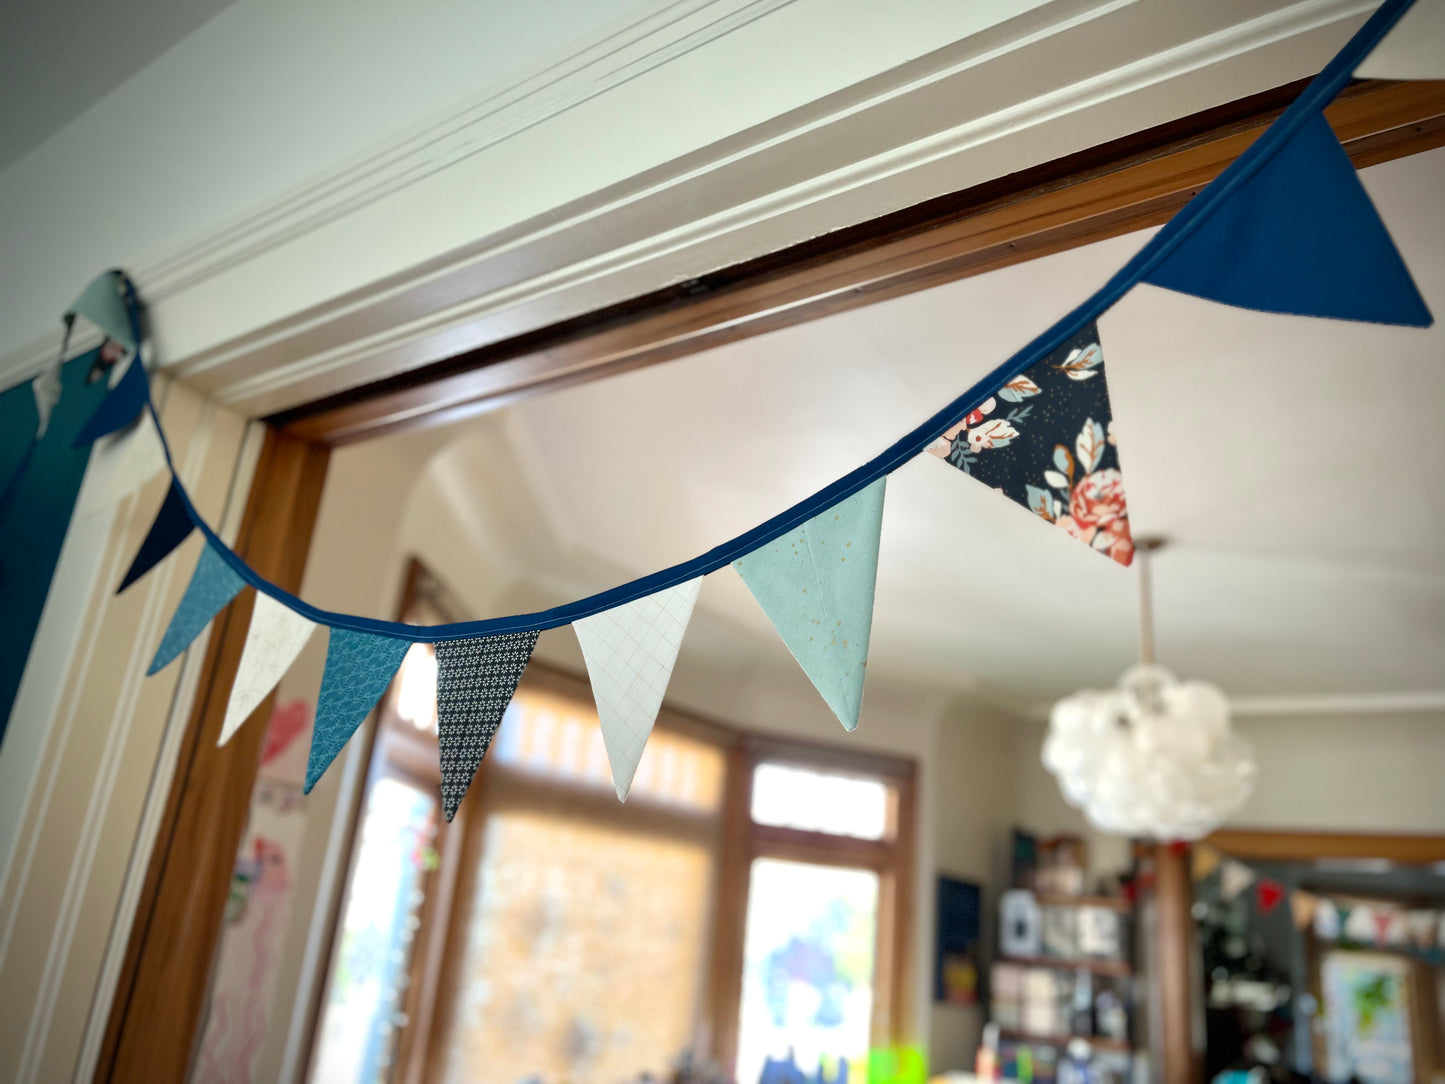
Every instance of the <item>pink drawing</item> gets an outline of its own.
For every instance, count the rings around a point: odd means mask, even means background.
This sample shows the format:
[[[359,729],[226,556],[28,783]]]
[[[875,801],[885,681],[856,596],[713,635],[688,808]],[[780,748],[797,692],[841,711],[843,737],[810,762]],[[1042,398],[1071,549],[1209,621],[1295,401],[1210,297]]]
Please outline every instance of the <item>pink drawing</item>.
[[[275,843],[257,835],[253,842],[252,855],[238,858],[236,876],[244,896],[234,925],[227,932],[218,964],[209,1019],[194,1080],[208,1084],[251,1084],[251,1063],[265,1035],[267,983],[284,920],[289,879],[284,851]]]
[[[311,709],[305,701],[294,700],[283,704],[278,704],[273,710],[265,736],[262,757],[263,765],[269,763],[289,746],[291,742],[309,726],[311,719]]]

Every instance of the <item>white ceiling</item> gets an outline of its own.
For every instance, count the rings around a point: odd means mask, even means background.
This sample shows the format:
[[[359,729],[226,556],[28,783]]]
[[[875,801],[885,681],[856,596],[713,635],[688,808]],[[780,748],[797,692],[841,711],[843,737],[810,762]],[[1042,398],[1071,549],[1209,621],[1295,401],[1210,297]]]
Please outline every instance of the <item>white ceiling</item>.
[[[1215,679],[1233,696],[1372,694],[1445,689],[1445,333],[1256,314],[1146,287],[1137,289],[1100,323],[1134,533],[1165,533],[1174,543],[1156,562],[1160,659],[1181,674]],[[555,603],[694,556],[775,513],[863,461],[969,385],[1094,288],[1145,240],[1139,233],[709,351],[690,358],[540,397],[476,422],[441,456],[455,500],[477,506],[458,519],[476,523],[478,551],[507,550],[508,605]],[[889,479],[869,675],[930,688],[991,690],[1006,700],[1036,705],[1081,685],[1110,683],[1135,654],[1135,577],[933,457],[920,457]],[[1445,313],[1445,221],[1437,205],[1445,184],[1445,149],[1366,170],[1362,175],[1432,308]],[[738,578],[728,570],[709,576],[685,653],[732,654],[731,665],[787,655]]]
[[[5,5],[0,40],[0,169],[13,163],[235,0],[129,0],[123,3],[98,3],[93,0],[19,0]]]

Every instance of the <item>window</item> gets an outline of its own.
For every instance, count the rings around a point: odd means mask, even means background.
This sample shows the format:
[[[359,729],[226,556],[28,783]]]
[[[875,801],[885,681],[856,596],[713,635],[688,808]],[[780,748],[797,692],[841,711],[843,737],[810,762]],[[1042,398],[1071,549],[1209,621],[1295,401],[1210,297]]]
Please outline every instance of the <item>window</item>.
[[[747,760],[749,785],[743,854],[746,865],[741,940],[741,977],[738,985],[734,1068],[736,1081],[749,1084],[798,1071],[807,1079],[855,1079],[866,1072],[870,1050],[898,1041],[907,946],[906,923],[911,834],[906,814],[911,808],[911,773],[903,766],[854,760],[846,767],[828,766],[839,758],[818,754],[822,764],[808,763],[806,752],[762,745]]]
[[[430,645],[410,649],[381,708],[314,1038],[309,1080],[330,1083],[604,1084],[670,1076],[682,1056],[717,1064],[743,1084],[758,1084],[770,1063],[793,1064],[810,1079],[858,1078],[870,1051],[901,1039],[910,910],[912,764],[767,741],[663,712],[640,763],[627,804],[618,803],[588,684],[530,666],[454,822],[440,820],[435,707],[436,662]],[[404,619],[424,624],[455,619],[430,577],[414,572],[421,584]]]

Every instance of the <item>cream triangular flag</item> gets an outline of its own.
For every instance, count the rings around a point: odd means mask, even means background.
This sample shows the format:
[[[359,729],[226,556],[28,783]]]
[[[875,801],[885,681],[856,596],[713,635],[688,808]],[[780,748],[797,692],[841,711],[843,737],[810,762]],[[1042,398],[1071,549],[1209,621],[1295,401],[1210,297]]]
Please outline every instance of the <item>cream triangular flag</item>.
[[[587,665],[618,800],[625,801],[660,707],[701,586],[701,576],[615,608],[574,622],[574,628]]]
[[[1441,917],[1436,912],[1428,910],[1415,910],[1408,913],[1406,920],[1410,939],[1419,948],[1428,950],[1433,947],[1436,936],[1436,929]]]
[[[1301,931],[1311,928],[1319,899],[1313,894],[1302,890],[1296,889],[1291,892],[1290,903],[1294,926]]]
[[[1416,0],[1381,41],[1355,69],[1354,74],[1357,78],[1369,78],[1411,80],[1445,80],[1445,0]]]
[[[1377,934],[1374,908],[1367,904],[1357,904],[1349,913],[1343,926],[1343,934],[1345,939],[1363,944],[1374,944]]]
[[[1341,919],[1339,910],[1332,901],[1325,899],[1319,899],[1316,906],[1313,924],[1313,929],[1316,936],[1324,940],[1335,941],[1341,936]]]
[[[1221,853],[1213,847],[1204,843],[1199,843],[1193,848],[1191,865],[1193,880],[1198,881],[1205,879],[1219,866],[1222,859]]]
[[[218,745],[224,745],[277,684],[318,626],[267,595],[258,591],[240,663],[231,691]]]
[[[1221,873],[1221,892],[1225,900],[1232,900],[1238,896],[1254,882],[1256,876],[1253,870],[1242,863],[1229,859],[1224,862]]]

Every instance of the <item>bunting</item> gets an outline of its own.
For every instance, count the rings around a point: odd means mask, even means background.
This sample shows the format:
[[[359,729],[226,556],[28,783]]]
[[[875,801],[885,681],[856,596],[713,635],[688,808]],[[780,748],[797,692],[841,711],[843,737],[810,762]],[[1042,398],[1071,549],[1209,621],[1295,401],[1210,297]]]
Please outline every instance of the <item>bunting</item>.
[[[82,447],[133,422],[145,406],[149,395],[147,379],[140,357],[136,355],[128,365],[118,384],[103,399],[90,419],[74,438],[74,447]]]
[[[305,785],[307,792],[375,705],[413,642],[436,642],[444,810],[450,820],[482,759],[542,630],[574,623],[593,684],[617,794],[624,799],[667,687],[704,576],[731,563],[831,710],[849,731],[858,725],[870,638],[886,476],[928,451],[1124,566],[1134,553],[1097,320],[1141,281],[1246,309],[1413,326],[1428,325],[1430,312],[1322,111],[1356,71],[1365,74],[1434,72],[1443,4],[1421,4],[1391,31],[1410,0],[1387,0],[1288,110],[1096,292],[959,396],[874,457],[771,519],[685,563],[547,611],[464,622],[434,630],[321,610],[268,582],[232,553],[194,515],[177,477],[120,586],[123,591],[201,527],[207,543],[149,670],[165,666],[247,583],[258,589],[256,609],[223,730],[223,741],[267,693],[319,623],[331,631]],[[131,358],[75,442],[82,445],[130,425],[151,399],[141,354],[139,304],[127,276],[113,270],[92,281],[65,317],[66,330],[82,315],[107,334],[96,367]],[[1201,846],[1194,858],[1196,875],[1218,872],[1227,898],[1235,898],[1257,880],[1251,869]],[[1292,893],[1294,921],[1357,926],[1370,917]],[[42,423],[54,400],[55,383],[44,374],[34,385]],[[1255,889],[1262,912],[1277,906],[1284,889],[1265,879]],[[1401,920],[1386,934],[1418,938],[1425,922]],[[171,463],[164,432],[151,411],[162,456]]]
[[[573,626],[587,666],[617,797],[624,802],[662,703],[702,582],[700,577],[617,608],[574,622]]]
[[[391,681],[410,645],[408,640],[334,627],[330,634],[327,656],[316,712],[303,792],[309,793],[355,731],[370,713]]]
[[[142,577],[179,546],[195,528],[178,484],[173,480],[160,509],[129,568],[117,590],[118,595]]]
[[[442,797],[445,818],[450,823],[494,737],[532,653],[539,635],[536,631],[437,642],[437,698]]]
[[[1296,929],[1303,931],[1312,927],[1319,898],[1307,891],[1296,889],[1290,895],[1290,903],[1292,920]]]
[[[1134,552],[1121,473],[1119,468],[1101,346],[1096,325],[1092,322],[1038,363],[1007,383],[929,446],[928,451],[1124,566],[1131,564]]]
[[[1313,930],[1316,936],[1324,940],[1337,940],[1341,935],[1345,917],[1333,901],[1321,898],[1317,902],[1314,914]]]
[[[1221,891],[1225,900],[1232,900],[1236,898],[1255,881],[1256,875],[1250,867],[1232,859],[1226,859],[1223,863],[1221,871]]]
[[[1437,934],[1437,927],[1445,920],[1445,916],[1429,910],[1415,910],[1408,913],[1405,920],[1408,938],[1419,948],[1428,949],[1434,946]]]
[[[1217,204],[1200,226],[1142,279],[1148,283],[1238,307],[1278,313],[1424,327],[1432,318],[1348,157],[1322,114],[1314,114],[1298,127],[1270,161],[1236,187],[1227,202]]]
[[[882,478],[848,499],[733,563],[742,578],[792,654],[846,730],[852,731],[858,725],[870,634],[885,485]]]
[[[209,543],[203,549],[194,572],[180,603],[163,637],[147,673],[151,675],[162,669],[186,648],[220,610],[230,602],[245,584],[241,578]]]
[[[1269,878],[1259,878],[1256,887],[1256,902],[1259,912],[1263,916],[1269,915],[1279,904],[1285,896],[1285,888],[1280,883]]]
[[[1209,876],[1220,864],[1222,856],[1218,850],[1207,844],[1196,844],[1192,851],[1191,860],[1191,871],[1194,880],[1199,881]]]
[[[237,674],[233,682],[218,745],[224,745],[276,685],[311,637],[317,626],[263,593],[258,592]]]

